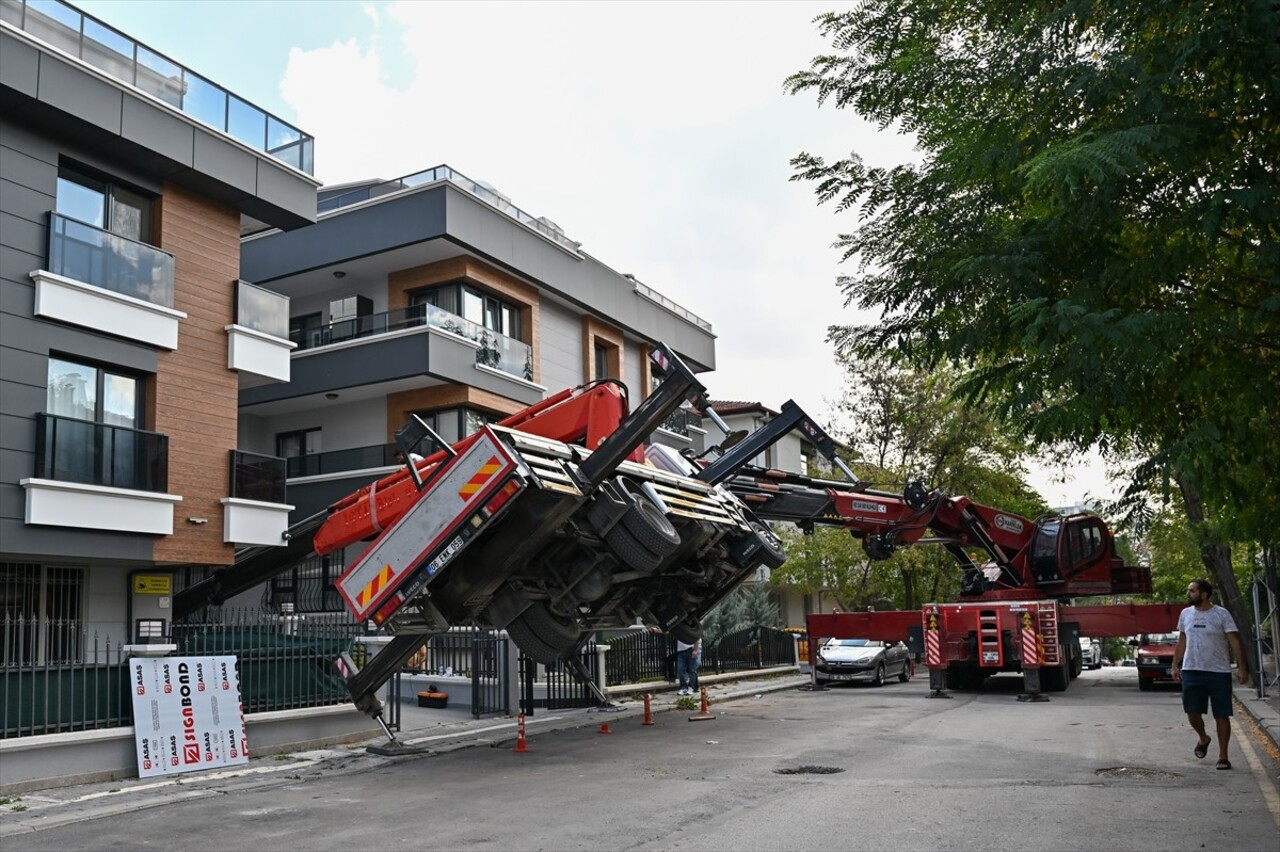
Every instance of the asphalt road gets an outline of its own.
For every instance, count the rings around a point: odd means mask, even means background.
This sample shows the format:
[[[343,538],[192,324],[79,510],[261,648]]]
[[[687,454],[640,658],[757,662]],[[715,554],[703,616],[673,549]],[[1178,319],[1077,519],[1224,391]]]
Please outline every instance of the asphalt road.
[[[146,849],[358,850],[429,849],[460,850],[1017,850],[1203,850],[1279,852],[1280,800],[1275,760],[1238,723],[1231,752],[1235,770],[1215,772],[1213,759],[1196,760],[1177,691],[1138,692],[1133,668],[1090,671],[1048,703],[1018,703],[1021,678],[998,677],[981,693],[956,692],[953,699],[929,699],[926,682],[769,693],[714,706],[715,720],[690,722],[685,712],[660,712],[651,728],[635,717],[612,720],[610,736],[591,728],[530,733],[529,754],[514,753],[511,742],[389,762],[354,760],[350,770],[312,778],[301,772],[270,785],[223,789],[150,808],[4,837],[4,851]]]

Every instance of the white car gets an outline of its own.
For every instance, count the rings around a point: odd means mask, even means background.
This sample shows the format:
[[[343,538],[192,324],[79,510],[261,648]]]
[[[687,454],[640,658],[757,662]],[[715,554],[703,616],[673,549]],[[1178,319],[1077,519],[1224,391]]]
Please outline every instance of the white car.
[[[886,642],[864,639],[829,639],[822,645],[817,654],[815,680],[818,684],[834,681],[869,682],[877,686],[883,685],[887,677],[896,676],[902,683],[910,680],[913,670],[907,647],[901,642]]]

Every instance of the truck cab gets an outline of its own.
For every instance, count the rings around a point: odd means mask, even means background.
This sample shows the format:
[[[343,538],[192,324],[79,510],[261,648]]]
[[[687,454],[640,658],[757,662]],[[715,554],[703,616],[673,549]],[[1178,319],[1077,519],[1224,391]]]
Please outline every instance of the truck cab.
[[[1144,691],[1152,688],[1156,683],[1175,683],[1172,673],[1173,658],[1179,634],[1175,633],[1144,634],[1135,640],[1131,640],[1130,645],[1136,648],[1136,658],[1139,688]]]

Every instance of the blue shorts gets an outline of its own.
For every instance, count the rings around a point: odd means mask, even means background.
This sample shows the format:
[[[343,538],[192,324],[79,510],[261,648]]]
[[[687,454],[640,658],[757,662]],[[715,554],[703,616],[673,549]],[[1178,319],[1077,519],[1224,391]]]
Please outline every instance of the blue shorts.
[[[1231,672],[1214,672],[1184,669],[1181,673],[1182,683],[1182,699],[1184,711],[1189,714],[1204,714],[1211,704],[1213,718],[1225,718],[1233,716]]]

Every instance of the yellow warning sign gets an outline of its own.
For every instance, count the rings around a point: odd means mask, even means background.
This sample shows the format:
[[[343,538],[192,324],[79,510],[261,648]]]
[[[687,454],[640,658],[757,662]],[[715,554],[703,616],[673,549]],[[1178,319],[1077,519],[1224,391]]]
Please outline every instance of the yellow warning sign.
[[[133,590],[134,594],[158,595],[171,595],[172,577],[166,574],[158,575],[134,575],[133,580]]]
[[[1028,612],[1024,612],[1023,617],[1023,625],[1024,629],[1030,629],[1032,624],[1032,615]]]
[[[937,624],[937,614],[930,614],[928,622],[928,629],[931,631],[935,631],[938,629]]]

